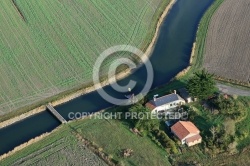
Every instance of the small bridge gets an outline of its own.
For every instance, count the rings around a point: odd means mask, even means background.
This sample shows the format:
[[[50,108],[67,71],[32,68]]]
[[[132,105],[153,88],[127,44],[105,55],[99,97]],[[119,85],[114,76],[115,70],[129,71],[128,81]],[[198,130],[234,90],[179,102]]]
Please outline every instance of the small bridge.
[[[67,123],[67,121],[55,110],[51,104],[47,104],[46,106],[49,111],[62,123]]]

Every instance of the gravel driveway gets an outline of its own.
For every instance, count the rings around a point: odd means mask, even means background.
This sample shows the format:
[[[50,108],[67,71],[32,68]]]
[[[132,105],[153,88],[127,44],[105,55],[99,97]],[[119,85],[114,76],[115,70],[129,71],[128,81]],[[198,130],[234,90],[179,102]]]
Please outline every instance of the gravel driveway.
[[[219,89],[221,92],[231,95],[246,96],[250,96],[250,88],[248,89],[242,89],[235,87],[230,86],[219,83],[216,83],[216,85]]]

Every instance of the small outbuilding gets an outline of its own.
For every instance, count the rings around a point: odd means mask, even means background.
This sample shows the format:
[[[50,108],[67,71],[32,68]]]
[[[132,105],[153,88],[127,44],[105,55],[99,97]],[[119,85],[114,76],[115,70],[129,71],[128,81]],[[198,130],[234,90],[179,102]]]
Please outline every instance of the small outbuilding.
[[[187,144],[188,146],[192,146],[198,144],[202,142],[202,137],[200,136],[200,132],[199,130],[192,122],[188,121],[180,121],[176,123],[171,127],[171,132],[180,140],[182,144]]]
[[[178,90],[178,91],[180,95],[186,102],[187,103],[193,102],[192,98],[189,93],[187,89],[186,88],[182,88]]]

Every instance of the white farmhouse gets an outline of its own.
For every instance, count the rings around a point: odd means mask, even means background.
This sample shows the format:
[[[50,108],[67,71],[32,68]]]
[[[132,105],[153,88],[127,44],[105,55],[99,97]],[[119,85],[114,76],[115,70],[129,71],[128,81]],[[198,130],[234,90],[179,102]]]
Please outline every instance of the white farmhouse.
[[[179,106],[185,104],[185,100],[183,99],[175,92],[175,93],[164,96],[158,98],[154,97],[155,98],[144,105],[151,110],[153,114],[154,113],[160,113]]]

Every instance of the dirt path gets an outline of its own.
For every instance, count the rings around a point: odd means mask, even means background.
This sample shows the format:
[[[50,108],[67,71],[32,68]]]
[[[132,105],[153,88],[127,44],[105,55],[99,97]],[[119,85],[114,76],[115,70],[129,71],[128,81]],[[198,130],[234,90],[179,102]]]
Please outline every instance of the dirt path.
[[[218,87],[221,92],[226,93],[230,95],[246,96],[250,96],[250,89],[241,89],[236,87],[228,86],[230,85],[225,85],[220,83],[216,83],[217,88]]]

